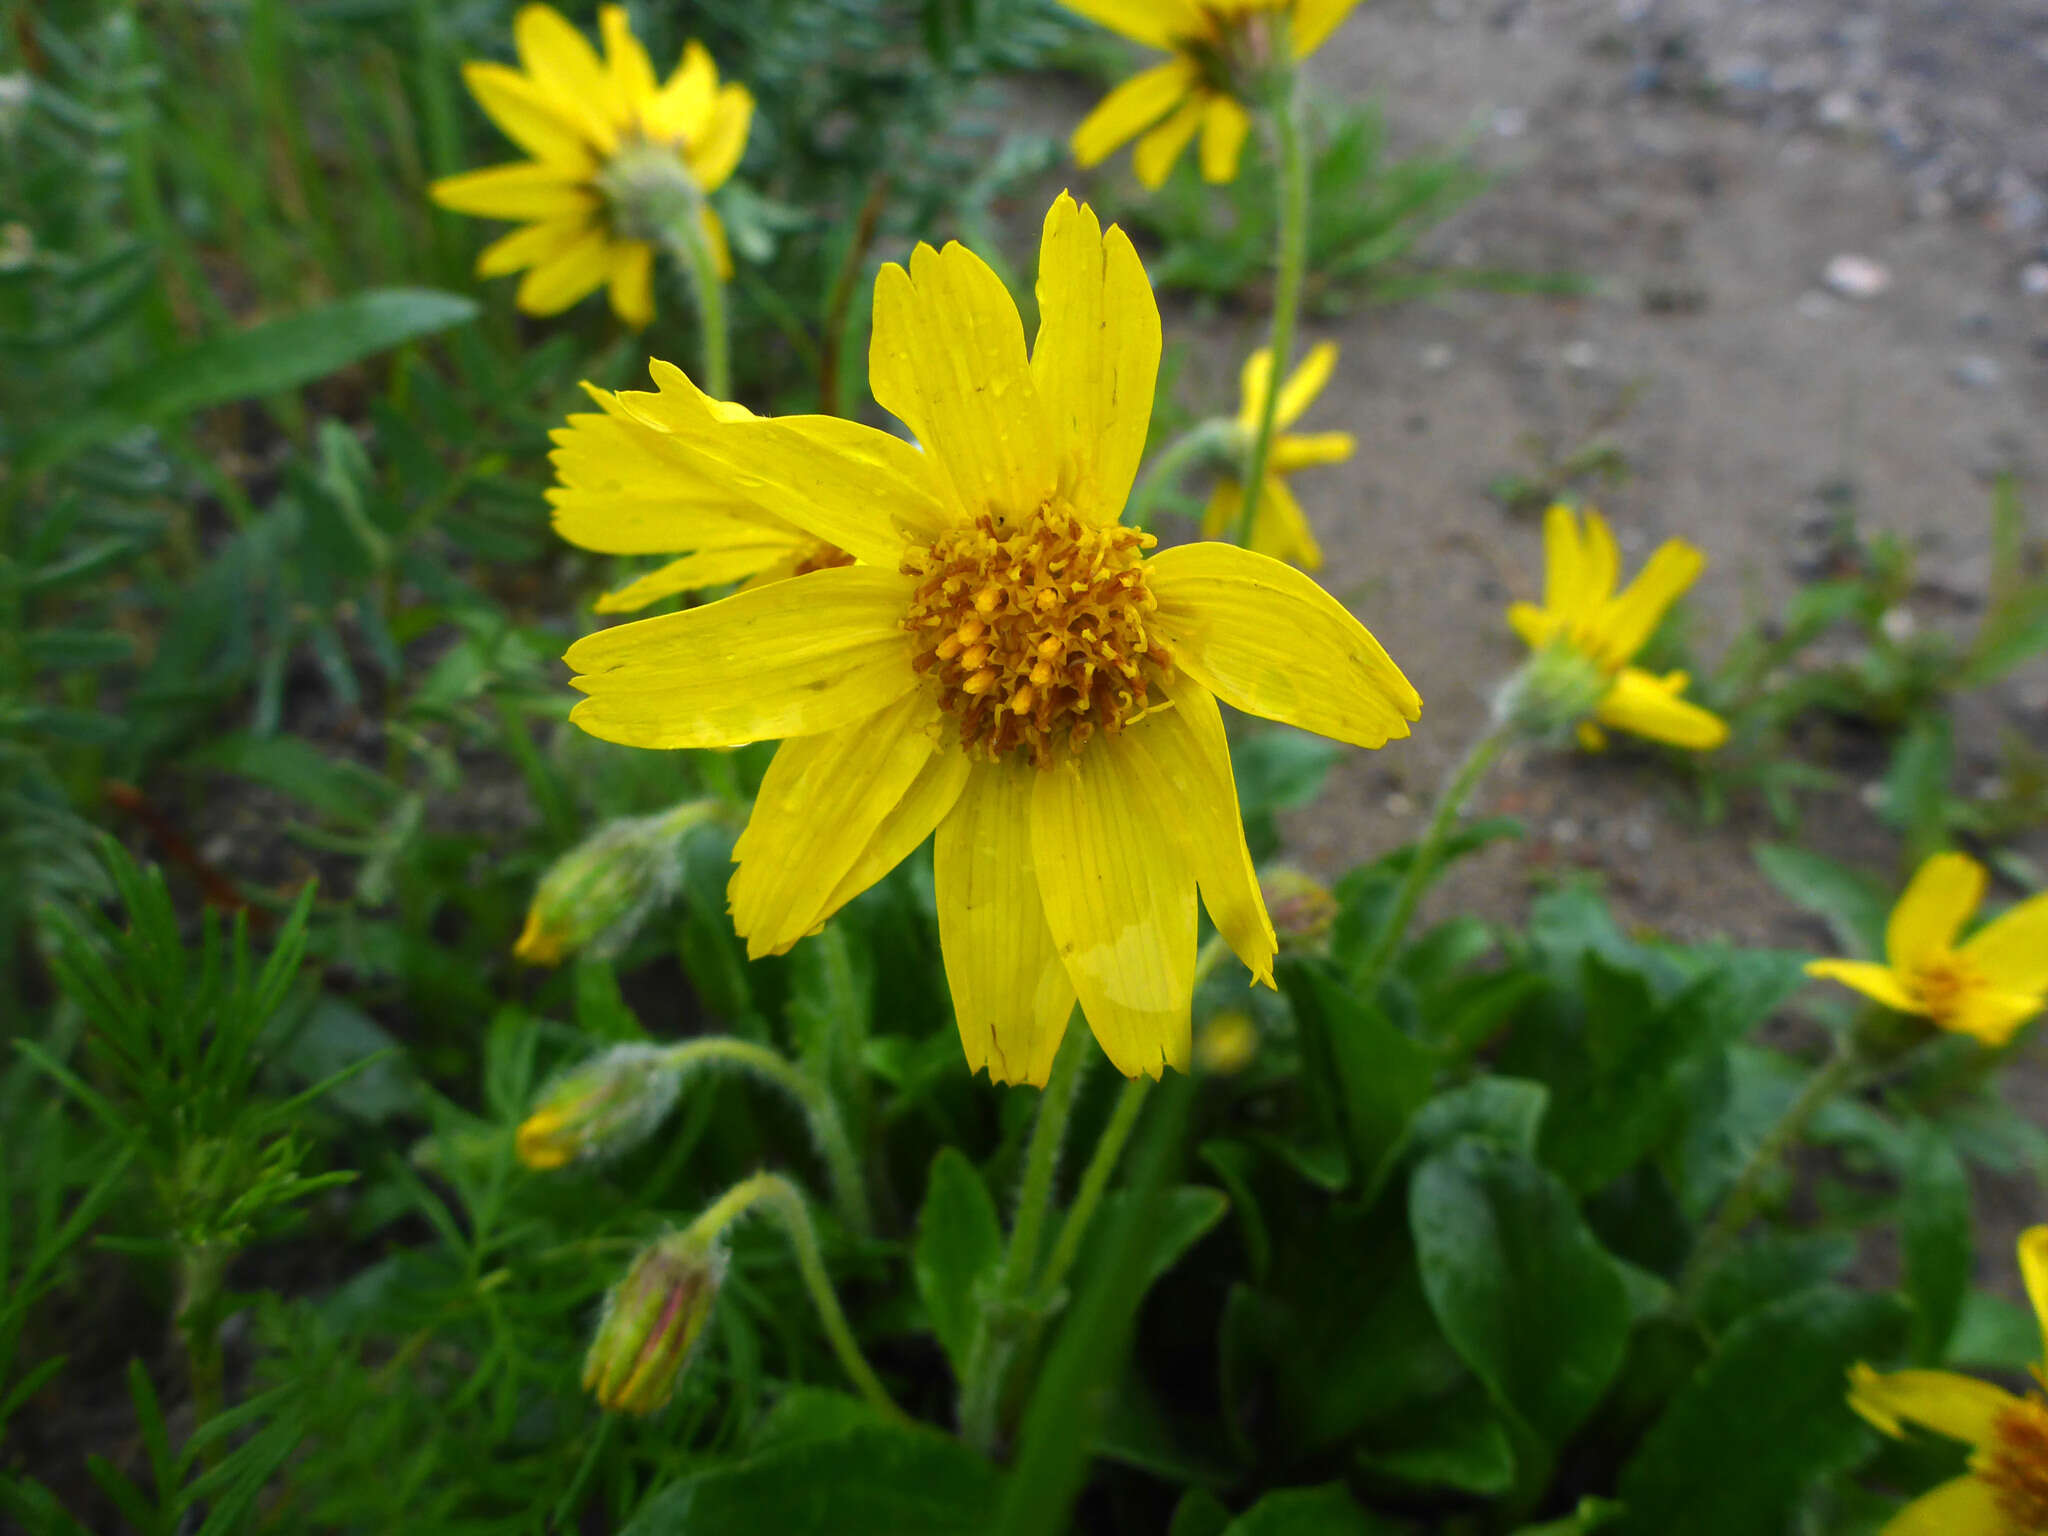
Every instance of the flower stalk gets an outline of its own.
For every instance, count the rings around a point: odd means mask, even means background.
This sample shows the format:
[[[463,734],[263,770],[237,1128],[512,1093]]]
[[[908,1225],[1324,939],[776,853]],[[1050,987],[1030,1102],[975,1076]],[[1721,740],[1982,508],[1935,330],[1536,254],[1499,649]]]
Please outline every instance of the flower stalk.
[[[1226,417],[1207,418],[1173,439],[1151,458],[1126,507],[1125,521],[1138,528],[1149,529],[1155,505],[1175,488],[1183,476],[1198,464],[1227,453],[1235,435],[1235,423]]]
[[[1270,344],[1273,386],[1267,392],[1256,433],[1247,452],[1243,478],[1243,501],[1233,539],[1242,548],[1251,545],[1275,429],[1279,392],[1278,383],[1288,373],[1307,261],[1309,210],[1309,177],[1296,68],[1289,62],[1276,66],[1269,114],[1279,162],[1278,257]],[[1277,60],[1292,60],[1287,38],[1282,34],[1274,51]]]
[[[663,232],[663,243],[684,271],[690,283],[701,335],[702,386],[715,400],[730,400],[732,387],[724,281],[720,276],[717,259],[706,233],[701,210],[694,204],[668,223]]]

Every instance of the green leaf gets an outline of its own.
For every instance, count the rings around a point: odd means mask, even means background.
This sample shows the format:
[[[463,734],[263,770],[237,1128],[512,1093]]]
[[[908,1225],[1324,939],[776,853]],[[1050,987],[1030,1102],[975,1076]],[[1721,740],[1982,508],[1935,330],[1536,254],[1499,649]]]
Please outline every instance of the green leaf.
[[[1587,1536],[1610,1527],[1623,1513],[1623,1506],[1618,1503],[1589,1496],[1582,1500],[1572,1515],[1538,1525],[1521,1527],[1513,1536]]]
[[[1353,1180],[1363,1183],[1369,1195],[1388,1168],[1411,1116],[1428,1098],[1438,1064],[1435,1054],[1396,1029],[1381,1010],[1345,988],[1326,963],[1308,959],[1282,960],[1277,976],[1300,1021],[1308,1083],[1351,1155]]]
[[[1213,1493],[1197,1488],[1185,1493],[1176,1507],[1166,1536],[1222,1536],[1231,1522],[1230,1512]]]
[[[341,825],[366,829],[375,825],[399,795],[395,785],[363,764],[325,753],[303,738],[286,735],[261,736],[234,732],[212,741],[185,759],[192,766],[216,769],[279,790]]]
[[[1003,1240],[998,1211],[978,1171],[964,1155],[950,1146],[940,1150],[931,1167],[914,1256],[916,1283],[937,1336],[958,1376],[963,1371],[980,1304],[979,1291],[1002,1260]]]
[[[1941,1362],[1969,1291],[1974,1269],[1973,1229],[1970,1178],[1946,1134],[1939,1127],[1923,1120],[1914,1122],[1909,1129],[1900,1218],[1905,1293],[1914,1310],[1912,1329],[1912,1358],[1925,1366]]]
[[[1408,1126],[1405,1149],[1419,1153],[1436,1152],[1467,1136],[1494,1141],[1526,1157],[1534,1158],[1550,1095],[1544,1084],[1507,1076],[1485,1076],[1436,1095],[1413,1118]]]
[[[1185,1185],[1163,1192],[1154,1237],[1146,1261],[1147,1289],[1170,1271],[1180,1258],[1229,1213],[1231,1201],[1222,1191],[1204,1185]],[[1102,1235],[1135,1218],[1135,1212],[1126,1191],[1119,1190],[1106,1197],[1094,1221],[1086,1250],[1091,1257]]]
[[[1798,1293],[1746,1318],[1725,1336],[1717,1353],[1671,1403],[1622,1472],[1618,1491],[1627,1512],[1616,1529],[1620,1536],[1749,1536],[1786,1529],[1795,1505],[1809,1484],[1856,1461],[1871,1434],[1846,1406],[1846,1373],[1856,1361],[1888,1356],[1904,1331],[1901,1310],[1892,1299],[1828,1286]]]
[[[1368,1449],[1356,1458],[1361,1468],[1423,1487],[1441,1487],[1489,1498],[1503,1494],[1512,1489],[1517,1464],[1511,1436],[1478,1382],[1467,1377],[1452,1396],[1418,1408],[1399,1422],[1377,1424],[1365,1438]]]
[[[1892,900],[1890,893],[1872,878],[1824,856],[1803,849],[1760,841],[1753,845],[1753,855],[1764,874],[1788,899],[1825,920],[1845,955],[1860,958],[1882,953],[1884,932]]]
[[[1500,1145],[1467,1139],[1421,1163],[1411,1181],[1409,1209],[1423,1285],[1436,1317],[1459,1354],[1502,1404],[1513,1409],[1554,1446],[1561,1443],[1595,1406],[1621,1362],[1630,1323],[1629,1292],[1614,1263],[1582,1221],[1567,1189],[1549,1172]]]
[[[2011,1371],[2019,1375],[2039,1365],[2042,1351],[2041,1326],[2029,1309],[1987,1292],[1971,1291],[1963,1300],[1955,1328],[1949,1340],[1945,1365]]]
[[[1223,1536],[1380,1536],[1405,1529],[1359,1507],[1341,1481],[1313,1487],[1285,1489],[1269,1493],[1227,1527]]]

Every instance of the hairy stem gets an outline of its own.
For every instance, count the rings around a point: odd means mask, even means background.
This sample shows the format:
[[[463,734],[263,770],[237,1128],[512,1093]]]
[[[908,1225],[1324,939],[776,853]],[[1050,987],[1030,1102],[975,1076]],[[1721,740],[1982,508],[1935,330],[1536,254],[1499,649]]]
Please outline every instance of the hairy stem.
[[[701,388],[720,401],[730,399],[731,380],[724,282],[719,273],[716,259],[698,207],[693,205],[670,225],[666,233],[666,244],[690,281],[701,333],[702,351]]]
[[[1275,429],[1278,397],[1290,363],[1307,259],[1309,212],[1309,178],[1296,72],[1290,68],[1282,74],[1269,111],[1279,157],[1278,258],[1270,344],[1271,369],[1257,429],[1245,461],[1242,504],[1233,542],[1250,548]]]

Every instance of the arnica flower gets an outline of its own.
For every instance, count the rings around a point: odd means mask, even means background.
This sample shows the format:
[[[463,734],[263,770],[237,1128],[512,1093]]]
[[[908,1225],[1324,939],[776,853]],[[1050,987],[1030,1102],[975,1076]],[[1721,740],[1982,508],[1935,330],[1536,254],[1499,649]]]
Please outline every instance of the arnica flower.
[[[655,815],[613,820],[556,860],[540,879],[514,950],[515,958],[532,965],[555,965],[579,950],[597,959],[616,958],[630,944],[647,918],[674,898],[684,872],[684,842],[694,829],[713,819],[722,808],[715,798],[687,802]]]
[[[535,3],[518,12],[513,33],[523,70],[481,61],[464,65],[464,79],[487,115],[532,159],[444,178],[429,189],[437,203],[456,212],[522,222],[524,227],[484,248],[476,267],[482,278],[526,271],[515,296],[520,309],[534,315],[556,315],[603,285],[618,318],[637,329],[652,320],[654,250],[681,218],[696,217],[723,276],[731,270],[722,224],[705,199],[732,174],[745,148],[754,101],[741,85],[722,85],[708,51],[693,41],[666,83],[659,83],[646,50],[633,35],[623,6],[600,9],[605,59],[553,8]]]
[[[552,433],[557,484],[547,492],[556,531],[571,543],[600,552],[623,555],[668,554],[680,556],[597,601],[597,612],[631,612],[678,593],[734,582],[754,585],[853,561],[851,556],[761,508],[722,478],[704,471],[664,423],[670,413],[693,415],[700,423],[751,418],[744,406],[709,400],[696,392],[673,366],[656,360],[649,366],[660,393],[606,391],[585,385],[604,413],[570,415],[569,425]]]
[[[1292,436],[1284,431],[1305,413],[1332,375],[1338,356],[1335,344],[1325,342],[1313,348],[1284,383],[1275,407],[1275,436],[1271,445],[1249,547],[1312,572],[1322,568],[1322,550],[1284,477],[1302,468],[1345,461],[1355,451],[1355,438],[1342,431]],[[1261,348],[1248,358],[1242,373],[1241,403],[1232,450],[1237,462],[1257,434],[1271,384],[1272,361],[1270,348]],[[1243,488],[1236,479],[1220,477],[1204,513],[1201,532],[1208,538],[1227,537],[1242,512]]]
[[[1159,187],[1198,130],[1202,136],[1198,159],[1203,177],[1214,184],[1234,181],[1251,118],[1243,103],[1252,97],[1255,75],[1267,66],[1277,23],[1285,23],[1289,50],[1296,61],[1309,56],[1336,29],[1358,0],[1061,0],[1066,7],[1135,42],[1171,53],[1170,60],[1145,70],[1115,88],[1075,129],[1070,147],[1082,168],[1098,164],[1125,142],[1138,137],[1132,165],[1147,188]]]
[[[869,372],[876,399],[914,431],[922,449],[875,428],[824,417],[708,419],[701,408],[648,404],[698,468],[856,560],[585,637],[566,654],[586,697],[570,717],[594,736],[649,748],[709,748],[782,738],[736,850],[728,904],[752,956],[785,951],[933,834],[943,959],[968,1062],[998,1080],[1043,1083],[1076,998],[1107,1055],[1127,1076],[1187,1067],[1199,893],[1218,930],[1257,979],[1270,981],[1275,941],[1246,849],[1218,701],[1367,748],[1407,734],[1422,702],[1378,642],[1310,578],[1260,554],[1209,541],[1147,555],[1155,540],[1118,522],[1144,447],[1161,345],[1151,284],[1128,238],[1063,193],[1045,220],[1037,289],[1041,326],[1029,353],[1015,303],[987,264],[956,243],[879,271]]]
[[[682,1076],[671,1049],[641,1044],[622,1044],[574,1067],[545,1088],[531,1112],[516,1130],[515,1149],[522,1164],[539,1171],[558,1169],[573,1162],[617,1155],[637,1146],[664,1120],[677,1099]]]
[[[1630,665],[1673,603],[1695,582],[1706,562],[1701,551],[1680,539],[1659,546],[1633,582],[1617,593],[1620,551],[1606,522],[1596,511],[1585,514],[1583,531],[1571,508],[1554,504],[1545,516],[1546,582],[1543,606],[1518,601],[1506,611],[1510,624],[1536,654],[1519,679],[1509,706],[1533,729],[1543,733],[1567,725],[1575,727],[1581,743],[1593,751],[1605,746],[1604,726],[1692,750],[1712,750],[1726,741],[1727,727],[1718,716],[1680,697],[1690,679],[1683,671],[1659,676]]]
[[[2048,1529],[2048,1403],[2038,1389],[2019,1397],[1987,1382],[1941,1370],[1911,1370],[1883,1375],[1860,1363],[1851,1370],[1850,1406],[1885,1435],[1902,1437],[1909,1422],[1971,1446],[1968,1471],[1912,1502],[1885,1525],[1879,1536],[2035,1536]],[[2019,1264],[2044,1337],[2044,1354],[2048,1354],[2048,1225],[2025,1230],[2018,1242]],[[2048,1386],[2048,1370],[2035,1366],[2036,1387]]]
[[[2048,1006],[2048,892],[2019,903],[1960,944],[1955,941],[1983,899],[1988,879],[1985,867],[1966,855],[1942,852],[1923,863],[1890,915],[1886,935],[1886,964],[1830,958],[1809,963],[1807,974],[1840,982],[1899,1012],[1926,1017],[1941,1029],[1969,1035],[1993,1048],[2005,1044],[2021,1025]]]
[[[601,1318],[586,1356],[583,1385],[606,1411],[650,1415],[667,1404],[711,1313],[727,1262],[722,1249],[698,1243],[683,1234],[670,1234],[645,1249],[607,1294]]]

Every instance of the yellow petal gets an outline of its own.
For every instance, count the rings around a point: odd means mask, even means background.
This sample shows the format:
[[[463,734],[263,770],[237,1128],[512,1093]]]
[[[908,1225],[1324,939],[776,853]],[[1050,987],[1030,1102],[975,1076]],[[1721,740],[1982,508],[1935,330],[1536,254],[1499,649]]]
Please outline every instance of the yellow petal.
[[[574,116],[563,116],[552,97],[519,72],[496,63],[473,62],[463,65],[463,77],[473,96],[493,122],[510,138],[538,160],[551,164],[568,176],[587,177],[597,164]]]
[[[821,921],[885,876],[929,836],[952,811],[968,781],[973,764],[949,734],[950,727],[941,726],[942,739],[917,778],[876,830],[827,903]],[[1071,995],[1066,995],[1061,1011],[1071,1007]]]
[[[1204,114],[1200,152],[1200,166],[1203,179],[1213,184],[1224,184],[1236,180],[1243,145],[1251,125],[1250,115],[1231,95],[1217,92],[1211,96]]]
[[[1338,356],[1336,343],[1325,341],[1312,348],[1295,368],[1283,386],[1276,407],[1275,421],[1276,429],[1289,427],[1303,415],[1332,377]]]
[[[1698,548],[1681,540],[1670,540],[1657,549],[1630,586],[1606,605],[1595,621],[1601,658],[1608,666],[1618,666],[1632,658],[1648,640],[1671,605],[1694,584],[1705,565],[1705,556]]]
[[[619,5],[604,5],[599,12],[600,29],[607,57],[607,74],[613,99],[635,113],[658,92],[652,63],[644,47],[634,35],[625,8]]]
[[[1142,457],[1151,419],[1154,387],[1161,350],[1161,320],[1143,265],[1120,227],[1102,233],[1093,210],[1063,192],[1049,210],[1043,229],[1036,290],[1041,321],[1030,359],[1031,376],[1059,450],[1073,466],[1075,480],[1067,489],[1078,509],[1102,522],[1113,522],[1122,510]]]
[[[711,54],[694,38],[687,44],[678,67],[653,100],[643,108],[643,123],[649,135],[662,142],[692,144],[703,138],[708,126],[719,81]]]
[[[1357,4],[1359,0],[1294,0],[1290,38],[1293,54],[1297,60],[1308,57],[1331,35]]]
[[[968,522],[985,513],[1020,516],[1041,507],[1056,490],[1058,467],[1056,447],[1030,371],[1021,323],[1013,300],[988,265],[956,241],[941,252],[921,244],[914,250],[909,271],[892,262],[879,269],[875,290],[870,375],[874,399],[909,427],[952,489],[955,517]]]
[[[1552,504],[1546,511],[1544,527],[1545,557],[1545,590],[1543,607],[1549,613],[1567,622],[1587,605],[1584,595],[1586,562],[1577,517],[1572,509],[1562,504]]]
[[[614,314],[625,324],[634,329],[643,329],[651,322],[654,313],[653,282],[654,247],[645,241],[620,241],[612,247],[609,280],[609,301]]]
[[[515,303],[524,312],[539,316],[555,315],[567,309],[610,280],[612,248],[603,231],[593,228],[563,251],[526,272],[515,294]]]
[[[2048,1359],[2048,1225],[2038,1225],[2024,1230],[2017,1241],[2017,1254],[2020,1271],[2044,1341],[2044,1359]]]
[[[1552,611],[1526,602],[1515,602],[1506,611],[1507,621],[1521,639],[1533,650],[1542,650],[1553,639],[1561,626],[1560,621]]]
[[[1271,446],[1269,465],[1278,474],[1288,474],[1304,468],[1342,462],[1353,456],[1357,443],[1352,434],[1344,432],[1278,435]]]
[[[1277,474],[1266,476],[1250,544],[1253,550],[1310,572],[1318,571],[1323,563],[1322,552],[1304,513],[1291,491]]]
[[[1215,541],[1169,548],[1144,563],[1148,582],[1160,604],[1154,623],[1181,667],[1210,692],[1237,708],[1361,746],[1376,747],[1409,733],[1409,722],[1420,717],[1421,699],[1379,643],[1354,617],[1308,577],[1271,558]]]
[[[1176,675],[1160,684],[1174,707],[1149,715],[1125,733],[1133,749],[1149,759],[1160,805],[1173,807],[1173,821],[1185,835],[1189,865],[1198,881],[1201,900],[1216,928],[1256,979],[1273,985],[1271,962],[1278,946],[1246,843],[1225,731],[1214,698],[1190,679]]]
[[[2009,1536],[2011,1529],[2000,1506],[1997,1492],[1990,1484],[1971,1474],[1946,1481],[1906,1506],[1885,1524],[1878,1536]]]
[[[784,562],[793,564],[795,551],[789,542],[767,541],[754,544],[702,551],[679,558],[596,600],[595,613],[623,613],[636,611],[654,602],[676,594],[743,580]]]
[[[1985,868],[1969,856],[1951,851],[1930,856],[1920,867],[1890,915],[1886,936],[1886,955],[1894,969],[1907,975],[1919,970],[1923,964],[1949,950],[1963,924],[1981,902],[1987,881]]]
[[[1134,41],[1157,48],[1171,49],[1178,40],[1205,35],[1205,20],[1192,0],[1061,0],[1064,7]]]
[[[1193,61],[1179,56],[1139,73],[1117,86],[1080,122],[1069,143],[1077,164],[1086,169],[1098,164],[1123,143],[1155,125],[1191,92],[1200,77]]]
[[[1203,539],[1226,538],[1238,519],[1242,504],[1242,489],[1236,480],[1220,477],[1215,483],[1201,519],[1200,529]]]
[[[1880,1427],[1914,1424],[1976,1447],[1990,1442],[1998,1415],[2020,1404],[2018,1399],[1992,1384],[1951,1372],[1924,1369],[1881,1374],[1861,1364],[1851,1370],[1851,1405]]]
[[[526,71],[565,113],[572,112],[600,152],[609,153],[616,147],[615,103],[608,73],[583,35],[557,11],[543,4],[524,6],[514,19],[515,46]]]
[[[577,214],[593,220],[598,210],[598,198],[558,166],[535,162],[518,162],[459,174],[434,181],[428,190],[433,200],[444,209],[477,216],[513,220],[551,220]]]
[[[1618,545],[1607,522],[1601,514],[1589,509],[1585,514],[1581,546],[1580,601],[1587,612],[1594,613],[1604,606],[1613,594],[1618,579],[1620,558]]]
[[[1163,184],[1177,159],[1205,120],[1209,95],[1205,90],[1188,95],[1175,111],[1140,139],[1134,152],[1133,168],[1141,183],[1149,189],[1156,189]]]
[[[1888,966],[1871,962],[1825,959],[1808,963],[1804,971],[1811,977],[1839,982],[1899,1012],[1919,1014],[1925,1011],[1916,996],[1906,988],[1896,973]]]
[[[1594,718],[1602,725],[1689,750],[1710,751],[1725,743],[1729,729],[1719,717],[1679,696],[1689,680],[1687,674],[1675,671],[1660,678],[1632,666],[1621,669],[1594,711]]]
[[[1960,948],[1973,969],[2001,990],[2039,994],[2048,988],[2048,893],[2040,893],[2022,902],[1988,923]]]
[[[743,157],[749,132],[754,103],[751,93],[744,86],[729,84],[716,94],[702,134],[688,146],[689,163],[700,187],[705,193],[715,190],[729,178]]]
[[[570,648],[564,660],[581,674],[571,682],[590,695],[571,711],[571,721],[601,739],[647,747],[723,747],[823,732],[872,716],[902,698],[916,683],[909,638],[901,626],[908,599],[907,581],[891,569],[857,566],[827,569],[740,593],[703,607],[617,626],[585,637]]]
[[[1606,751],[1608,746],[1608,738],[1602,729],[1590,720],[1582,719],[1575,725],[1574,734],[1581,749],[1590,753],[1600,753]]]
[[[1191,1044],[1191,1001],[1196,944],[1196,882],[1172,808],[1147,790],[1146,762],[1125,734],[1097,737],[1069,763],[1048,771],[1032,770],[1031,845],[1048,924],[1088,1023],[1107,1056],[1125,1076],[1160,1076],[1167,1065],[1187,1071]]]
[[[589,215],[579,213],[528,225],[502,237],[484,248],[477,258],[476,275],[481,278],[504,276],[547,260],[559,254],[576,240],[590,225]]]
[[[700,217],[704,233],[710,248],[715,271],[722,282],[730,282],[734,271],[730,248],[722,220],[716,210],[707,203],[700,209]]]
[[[1983,987],[1970,987],[1962,993],[1951,1008],[1937,1016],[1937,1022],[1945,1029],[1973,1037],[1993,1049],[2005,1046],[2020,1027],[2043,1011],[2044,1001],[2039,993],[2018,993]]]
[[[1247,357],[1240,374],[1240,409],[1237,420],[1240,429],[1247,434],[1256,433],[1260,426],[1272,374],[1272,353],[1270,347],[1259,347]]]
[[[1034,864],[1031,830],[1033,790],[1041,772],[1014,761],[974,765],[951,813],[938,823],[934,841],[935,887],[943,961],[969,1071],[987,1068],[993,1081],[1044,1084],[1068,1021],[1075,995],[1049,929]]]
[[[822,923],[828,902],[878,830],[910,789],[939,745],[940,712],[927,691],[915,688],[881,713],[836,730],[786,741],[779,747],[762,782],[747,826],[733,849],[735,871],[728,885],[728,901],[736,932],[746,941],[749,959],[783,952]]]
[[[551,435],[556,446],[550,456],[559,482],[547,491],[556,531],[569,542],[598,552],[621,554],[675,553],[696,549],[754,544],[773,534],[794,544],[804,537],[786,523],[762,512],[755,503],[709,471],[669,435],[631,416],[576,414]],[[618,408],[618,397],[597,390],[597,398],[610,410]]]

